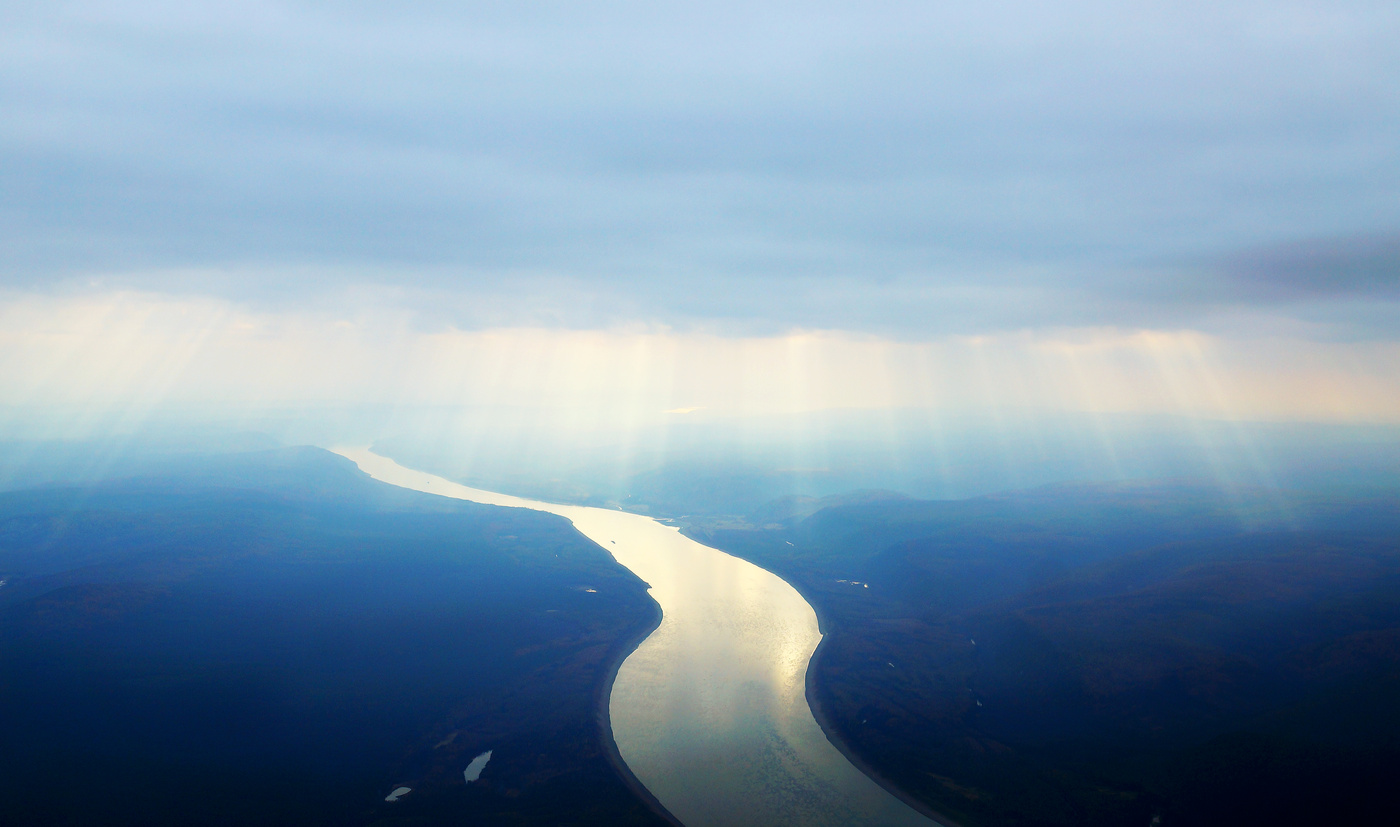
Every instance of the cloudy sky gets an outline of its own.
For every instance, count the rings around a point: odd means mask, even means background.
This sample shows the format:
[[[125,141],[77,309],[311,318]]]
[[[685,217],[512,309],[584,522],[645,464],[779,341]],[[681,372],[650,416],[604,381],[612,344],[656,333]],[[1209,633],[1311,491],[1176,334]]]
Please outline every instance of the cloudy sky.
[[[790,384],[794,358],[805,372],[803,405],[926,404],[967,393],[949,370],[982,359],[982,384],[1026,387],[1090,387],[1071,406],[1207,410],[1219,414],[1400,419],[1400,6],[1393,2],[725,3],[552,3],[88,2],[0,3],[0,293],[8,405],[81,397],[87,392],[251,395],[270,369],[284,399],[315,377],[316,398],[352,398],[413,362],[453,387],[483,387],[505,341],[536,343],[527,372],[551,387],[560,352],[615,365],[644,351],[646,369],[606,387],[647,387],[647,404],[729,404],[766,380],[683,382],[745,359]],[[226,364],[263,364],[221,391],[208,372]],[[120,377],[96,367],[114,358],[129,367]]]

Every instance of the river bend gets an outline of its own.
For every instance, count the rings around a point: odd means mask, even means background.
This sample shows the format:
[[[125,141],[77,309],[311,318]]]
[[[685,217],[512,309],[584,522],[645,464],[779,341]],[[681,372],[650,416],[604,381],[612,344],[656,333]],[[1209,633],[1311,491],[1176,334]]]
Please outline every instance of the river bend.
[[[865,776],[828,742],[805,701],[806,668],[821,637],[814,611],[787,582],[753,564],[698,543],[647,516],[590,507],[551,504],[474,489],[410,469],[364,449],[336,449],[373,478],[405,488],[492,505],[527,508],[560,515],[648,584],[663,613],[661,624],[621,665],[608,700],[614,739],[621,756],[638,780],[686,827],[746,827],[750,825],[879,825],[935,825]]]

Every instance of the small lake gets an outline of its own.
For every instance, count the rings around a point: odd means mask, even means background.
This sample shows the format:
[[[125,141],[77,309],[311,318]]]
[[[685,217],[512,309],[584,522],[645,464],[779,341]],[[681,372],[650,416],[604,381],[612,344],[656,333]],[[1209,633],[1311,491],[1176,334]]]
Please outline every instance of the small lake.
[[[472,783],[479,780],[481,773],[492,756],[492,751],[489,750],[476,756],[468,765],[464,771],[464,779],[466,783]]]
[[[621,756],[633,773],[672,814],[689,827],[743,827],[747,825],[935,825],[865,776],[830,743],[814,719],[805,699],[806,667],[821,637],[814,611],[787,582],[757,566],[684,537],[677,529],[641,515],[588,507],[551,504],[474,489],[398,465],[367,450],[336,449],[375,479],[410,489],[487,504],[535,509],[563,516],[648,584],[663,613],[661,625],[622,663],[609,698],[613,735]]]

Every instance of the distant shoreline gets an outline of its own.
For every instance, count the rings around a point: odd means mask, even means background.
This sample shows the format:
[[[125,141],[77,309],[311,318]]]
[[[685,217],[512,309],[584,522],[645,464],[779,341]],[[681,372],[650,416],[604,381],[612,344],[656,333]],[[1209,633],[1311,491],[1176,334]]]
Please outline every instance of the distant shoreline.
[[[659,626],[663,617],[661,606],[650,594],[648,589],[647,596],[654,608],[652,620],[634,635],[618,643],[610,650],[607,671],[604,677],[597,685],[595,691],[596,718],[605,755],[625,785],[656,815],[675,827],[684,827],[640,781],[622,758],[613,735],[610,714],[610,699],[613,686],[622,664]]]

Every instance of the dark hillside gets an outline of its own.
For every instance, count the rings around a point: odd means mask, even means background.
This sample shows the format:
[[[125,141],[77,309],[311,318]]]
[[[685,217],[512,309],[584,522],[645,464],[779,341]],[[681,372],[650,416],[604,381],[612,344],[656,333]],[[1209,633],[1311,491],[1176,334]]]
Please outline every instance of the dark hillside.
[[[1400,510],[1396,502],[1315,495],[1282,512],[1266,496],[1241,504],[1199,489],[1066,487],[955,502],[892,500],[833,507],[762,530],[691,526],[688,531],[786,576],[818,606],[827,635],[814,670],[812,692],[831,725],[864,760],[936,809],[975,825],[1107,825],[1243,823],[1252,812],[1275,824],[1395,824],[1400,808],[1390,781],[1400,770]]]
[[[425,824],[468,820],[481,824],[660,824],[627,789],[607,761],[594,703],[612,662],[656,617],[644,585],[560,518],[533,512],[482,506],[407,492],[371,481],[341,457],[308,449],[217,457],[143,478],[85,487],[16,491],[0,497],[0,698],[0,787],[10,824]],[[479,783],[467,786],[461,772],[474,755],[489,749],[494,753]],[[400,783],[414,791],[396,803],[382,800]]]

